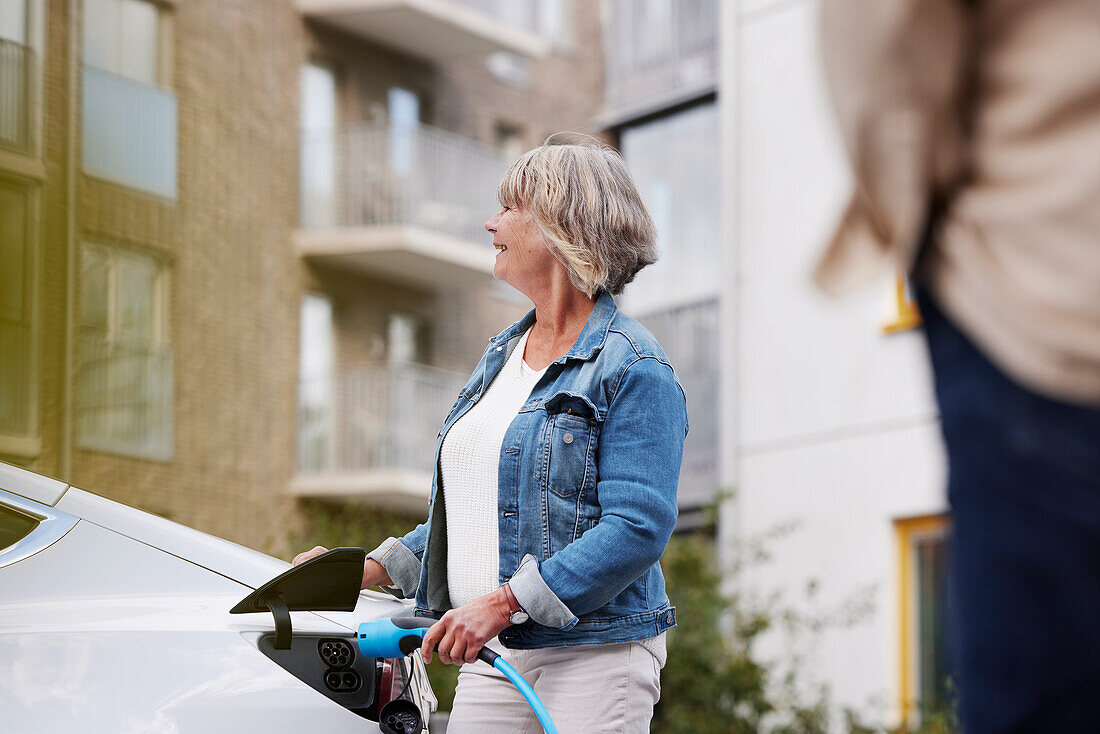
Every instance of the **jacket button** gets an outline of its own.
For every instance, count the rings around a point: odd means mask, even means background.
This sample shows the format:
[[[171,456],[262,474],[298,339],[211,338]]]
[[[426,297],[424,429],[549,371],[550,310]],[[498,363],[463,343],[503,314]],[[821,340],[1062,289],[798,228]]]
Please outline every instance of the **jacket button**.
[[[502,346],[498,346],[496,349],[497,352],[501,352],[503,349],[503,347]]]
[[[563,441],[567,444],[569,444],[573,442],[573,435],[570,433],[565,433],[563,436]]]

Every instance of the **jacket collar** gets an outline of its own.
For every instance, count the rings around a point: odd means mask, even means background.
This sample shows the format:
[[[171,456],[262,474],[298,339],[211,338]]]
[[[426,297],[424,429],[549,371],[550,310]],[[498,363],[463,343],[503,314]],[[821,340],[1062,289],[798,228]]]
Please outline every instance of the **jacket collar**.
[[[569,351],[554,363],[563,363],[569,359],[589,360],[602,348],[611,324],[618,310],[612,296],[605,291],[600,294],[582,331]],[[535,323],[535,311],[531,310],[521,319],[490,340],[492,346],[503,345],[520,336]]]

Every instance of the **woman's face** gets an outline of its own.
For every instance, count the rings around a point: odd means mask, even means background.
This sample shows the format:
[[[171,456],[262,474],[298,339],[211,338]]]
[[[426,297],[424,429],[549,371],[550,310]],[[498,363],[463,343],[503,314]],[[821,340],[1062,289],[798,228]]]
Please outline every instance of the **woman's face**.
[[[485,223],[486,230],[492,234],[494,247],[498,250],[493,271],[494,277],[507,283],[528,296],[550,283],[551,275],[555,268],[563,268],[545,243],[531,215],[524,209],[504,207]]]

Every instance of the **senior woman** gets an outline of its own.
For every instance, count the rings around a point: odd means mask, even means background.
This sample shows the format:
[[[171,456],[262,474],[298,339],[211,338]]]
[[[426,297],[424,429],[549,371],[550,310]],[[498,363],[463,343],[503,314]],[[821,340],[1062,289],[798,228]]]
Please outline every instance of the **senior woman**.
[[[676,623],[658,563],[676,523],[678,474],[688,425],[684,393],[663,351],[645,327],[619,312],[613,299],[655,256],[655,229],[620,155],[596,141],[564,142],[554,136],[513,163],[497,189],[502,208],[485,225],[498,251],[493,273],[532,300],[535,309],[493,339],[441,427],[428,520],[400,539],[390,538],[367,556],[362,586],[384,585],[416,599],[416,614],[440,619],[425,635],[421,655],[429,662],[435,647],[443,663],[462,664],[448,730],[451,734],[542,731],[524,699],[498,671],[475,660],[479,648],[490,642],[532,685],[562,732],[648,732],[665,658],[664,632]],[[295,558],[296,564],[325,550],[318,547]]]

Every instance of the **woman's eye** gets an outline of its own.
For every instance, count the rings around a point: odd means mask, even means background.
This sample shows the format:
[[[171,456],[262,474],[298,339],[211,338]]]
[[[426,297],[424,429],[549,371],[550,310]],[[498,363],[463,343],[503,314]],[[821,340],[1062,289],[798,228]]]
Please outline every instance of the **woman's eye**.
[[[512,208],[506,205],[502,207],[502,211],[505,212],[512,210],[510,209]]]

